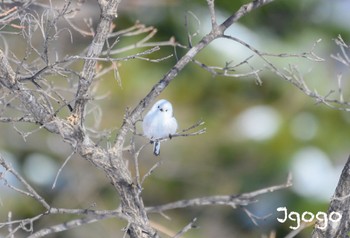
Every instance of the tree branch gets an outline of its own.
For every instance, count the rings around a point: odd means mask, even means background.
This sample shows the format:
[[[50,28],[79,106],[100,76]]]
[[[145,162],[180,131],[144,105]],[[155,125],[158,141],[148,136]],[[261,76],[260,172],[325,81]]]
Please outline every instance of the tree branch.
[[[151,207],[146,207],[146,210],[151,213],[163,212],[169,210],[181,208],[197,206],[220,205],[230,206],[234,208],[241,206],[245,206],[252,203],[256,202],[255,199],[257,196],[278,190],[287,188],[293,185],[292,184],[291,177],[289,176],[286,183],[265,188],[257,190],[252,192],[235,195],[211,196],[207,197],[197,198],[186,200],[182,200],[162,205],[155,206]]]
[[[185,233],[191,229],[195,228],[197,227],[193,224],[196,222],[197,218],[193,218],[189,224],[188,224],[176,234],[173,238],[178,238],[182,237]]]
[[[130,237],[147,237],[152,236],[157,237],[157,235],[149,224],[146,212],[143,208],[143,203],[137,188],[133,183],[130,173],[125,162],[122,158],[117,156],[113,150],[108,151],[99,147],[93,142],[79,125],[73,125],[68,121],[60,119],[51,115],[44,105],[38,103],[36,97],[29,91],[24,89],[22,85],[18,83],[11,68],[8,63],[7,59],[3,55],[0,49],[0,70],[2,70],[0,77],[0,82],[10,90],[17,89],[13,91],[17,94],[21,101],[33,117],[48,130],[62,136],[62,138],[71,144],[74,150],[98,168],[104,170],[107,176],[120,194],[123,211],[130,219]]]
[[[34,198],[36,200],[44,207],[49,210],[50,206],[44,199],[44,198],[39,195],[22,176],[13,169],[12,166],[7,163],[6,162],[0,154],[0,165],[6,169],[6,171],[14,175],[18,181],[20,181],[28,191],[29,193],[24,192],[24,194]],[[2,175],[0,173],[0,180],[2,179]],[[15,188],[13,187],[12,187],[13,189]]]
[[[82,209],[84,210],[75,209],[71,210],[67,209],[50,209],[49,213],[54,214],[82,214],[88,216],[83,218],[73,220],[46,228],[44,228],[31,234],[28,238],[36,238],[45,236],[54,233],[60,232],[77,227],[87,224],[97,222],[102,220],[114,218],[118,217],[123,218],[127,220],[127,217],[126,217],[122,214],[120,210],[108,211],[103,211],[101,212],[92,210],[88,210]]]
[[[341,218],[340,221],[334,222],[330,219],[326,221],[320,221],[316,222],[312,235],[312,238],[319,238],[340,237],[349,238],[350,222],[349,218],[350,216],[350,155],[343,169],[337,186],[334,194],[331,200],[327,213],[329,218],[332,212],[335,212],[341,214]],[[334,220],[338,220],[333,217],[332,218]],[[325,229],[321,228],[325,227]]]
[[[232,15],[223,22],[219,27],[221,32],[223,32],[234,23],[238,21],[241,17],[245,16],[245,15],[253,10],[258,8],[269,3],[275,1],[273,0],[255,0],[251,2],[240,7],[240,8],[236,13]]]
[[[124,143],[126,134],[132,127],[140,118],[143,111],[169,84],[188,63],[192,61],[197,54],[204,48],[214,40],[221,37],[224,33],[228,27],[253,10],[257,8],[273,1],[274,0],[256,0],[242,6],[236,13],[232,15],[224,21],[221,25],[217,26],[214,23],[212,26],[211,32],[202,38],[197,45],[193,46],[163,77],[139,103],[124,120],[124,121],[117,136],[116,141],[114,148],[123,148]],[[214,5],[213,1],[209,0],[209,8],[212,9]],[[121,150],[117,150],[117,154],[121,157]],[[211,14],[215,14],[213,10],[209,10]],[[214,15],[211,19],[215,19]]]
[[[76,93],[76,102],[73,113],[80,118],[80,125],[82,125],[84,116],[85,106],[87,101],[88,95],[88,91],[93,80],[95,75],[95,68],[97,61],[93,58],[99,57],[103,49],[104,44],[107,39],[110,32],[110,27],[113,20],[117,14],[117,9],[121,0],[112,0],[108,1],[99,1],[101,9],[100,21],[97,28],[96,33],[90,46],[86,54],[87,60],[85,61],[79,82],[78,89]]]

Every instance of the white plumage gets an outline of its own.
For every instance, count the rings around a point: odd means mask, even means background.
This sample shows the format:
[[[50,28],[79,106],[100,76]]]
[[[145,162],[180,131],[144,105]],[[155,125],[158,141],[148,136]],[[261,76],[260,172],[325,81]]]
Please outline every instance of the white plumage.
[[[165,99],[161,99],[155,103],[149,111],[144,118],[143,123],[143,131],[145,136],[151,140],[154,144],[154,154],[159,156],[160,150],[160,144],[159,139],[165,138],[167,137],[171,137],[171,135],[175,134],[178,126],[175,118],[173,115],[173,111],[171,103]]]

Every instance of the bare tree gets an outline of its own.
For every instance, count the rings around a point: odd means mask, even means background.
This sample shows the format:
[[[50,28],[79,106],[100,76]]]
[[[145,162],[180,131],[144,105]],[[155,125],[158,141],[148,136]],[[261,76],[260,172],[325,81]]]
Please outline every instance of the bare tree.
[[[255,217],[243,208],[254,201],[260,195],[291,186],[291,179],[280,185],[265,188],[248,193],[223,196],[211,196],[177,201],[162,205],[151,207],[144,206],[142,196],[143,182],[158,166],[160,162],[156,163],[142,178],[138,168],[138,161],[144,146],[137,148],[133,138],[130,142],[127,138],[137,136],[136,125],[142,118],[142,113],[164,90],[189,63],[193,62],[214,76],[240,77],[253,76],[259,84],[261,80],[259,74],[263,71],[271,71],[298,88],[307,95],[332,107],[348,106],[348,102],[320,95],[309,88],[296,68],[280,69],[269,60],[272,57],[298,57],[313,61],[323,61],[314,52],[314,46],[310,51],[294,55],[265,53],[233,36],[224,33],[233,24],[252,11],[273,1],[271,0],[255,0],[242,6],[222,23],[217,22],[213,0],[207,0],[211,23],[211,30],[195,45],[191,39],[193,35],[188,31],[188,46],[184,46],[172,38],[163,42],[150,42],[156,32],[155,28],[138,23],[131,27],[120,31],[115,31],[113,22],[118,20],[118,8],[121,0],[99,0],[100,16],[96,27],[90,22],[86,20],[87,30],[77,26],[72,20],[84,6],[82,2],[65,1],[63,5],[59,7],[52,4],[47,5],[34,1],[16,4],[5,3],[0,16],[0,25],[2,29],[15,34],[26,42],[23,56],[19,57],[6,46],[6,40],[4,36],[5,48],[0,50],[0,79],[1,87],[0,106],[0,121],[12,126],[18,123],[28,123],[52,133],[71,146],[72,154],[77,154],[105,173],[120,198],[120,204],[113,210],[75,209],[54,207],[42,196],[1,156],[0,164],[5,170],[0,176],[0,180],[8,187],[23,195],[35,199],[43,208],[45,212],[39,212],[36,216],[18,220],[12,220],[12,213],[8,214],[8,221],[1,221],[0,228],[7,229],[8,233],[7,237],[14,237],[20,229],[28,233],[28,237],[42,237],[51,233],[63,231],[86,224],[112,218],[124,219],[128,223],[124,233],[132,237],[159,237],[157,230],[150,224],[148,213],[161,213],[167,210],[192,206],[225,205],[234,208],[241,207],[254,221]],[[101,76],[113,70],[117,81],[121,82],[118,67],[118,62],[136,59],[159,62],[172,56],[155,59],[148,57],[154,52],[160,50],[162,46],[181,47],[187,50],[185,55],[177,60],[176,64],[156,83],[148,94],[132,109],[126,111],[123,121],[113,144],[103,146],[97,143],[104,135],[98,132],[95,140],[91,135],[92,129],[87,127],[86,119],[90,114],[87,109],[94,100],[93,88]],[[218,37],[228,39],[250,49],[254,55],[233,66],[228,64],[224,67],[210,66],[195,59],[196,55]],[[92,40],[88,47],[77,54],[62,56],[54,49],[55,42],[61,34],[73,35],[73,31],[85,36],[92,36]],[[35,231],[33,224],[44,217],[49,217],[56,214],[73,214],[81,217]],[[194,136],[205,133],[200,121],[189,128],[178,133],[173,137]],[[120,38],[147,34],[135,44],[117,48]],[[250,63],[252,57],[259,57],[266,64],[261,68],[255,69]],[[195,225],[195,217],[189,224],[173,236],[180,237]],[[130,152],[135,163],[135,168],[130,168],[123,152],[127,150]],[[6,174],[12,174],[21,184],[20,188],[7,181]],[[139,49],[138,53],[119,58],[114,57],[119,53]],[[243,65],[248,65],[252,71],[244,73],[235,73],[236,69]],[[110,65],[102,69],[98,67],[98,62],[105,62]],[[75,66],[83,61],[82,70],[76,70]],[[60,88],[58,81],[65,82],[68,87]],[[135,169],[135,176],[132,175],[131,169]],[[24,139],[29,135],[22,133]],[[69,156],[63,166],[72,157]],[[39,7],[40,11],[32,10]],[[38,36],[40,41],[34,41]]]

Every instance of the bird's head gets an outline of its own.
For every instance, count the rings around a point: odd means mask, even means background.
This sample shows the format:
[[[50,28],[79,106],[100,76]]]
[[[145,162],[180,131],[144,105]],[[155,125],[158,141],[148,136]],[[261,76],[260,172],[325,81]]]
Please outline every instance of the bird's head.
[[[164,115],[173,116],[173,113],[172,104],[168,101],[164,99],[160,99],[162,100],[157,101],[154,105],[152,109],[156,110],[163,114],[164,112]]]

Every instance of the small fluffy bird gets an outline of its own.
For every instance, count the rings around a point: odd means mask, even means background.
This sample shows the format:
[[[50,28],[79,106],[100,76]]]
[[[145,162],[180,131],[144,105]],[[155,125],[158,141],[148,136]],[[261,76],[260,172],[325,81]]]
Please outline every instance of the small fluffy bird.
[[[167,137],[171,138],[172,135],[175,134],[178,126],[175,118],[173,115],[173,110],[172,105],[168,100],[162,99],[155,103],[149,111],[144,118],[142,126],[143,128],[144,135],[148,138],[154,143],[154,147],[153,152],[157,157],[160,153],[160,144],[159,139],[165,138]]]

